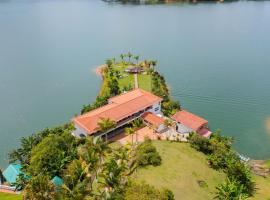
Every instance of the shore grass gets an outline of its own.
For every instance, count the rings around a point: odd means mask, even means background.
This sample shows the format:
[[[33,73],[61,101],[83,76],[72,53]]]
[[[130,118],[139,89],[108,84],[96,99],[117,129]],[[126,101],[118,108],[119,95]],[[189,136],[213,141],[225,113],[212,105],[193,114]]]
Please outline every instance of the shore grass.
[[[159,188],[163,188],[164,187],[172,190],[175,196],[175,199],[189,199],[204,200],[213,199],[216,190],[215,188],[217,185],[225,180],[225,174],[212,169],[208,166],[205,155],[193,149],[186,143],[180,143],[165,141],[152,141],[156,147],[162,158],[162,165],[157,167],[149,167],[138,170],[137,174],[134,176],[139,180],[144,181]],[[201,182],[205,183],[200,186],[199,183]]]
[[[0,191],[0,199],[3,200],[22,200],[22,195],[15,194],[1,193]]]

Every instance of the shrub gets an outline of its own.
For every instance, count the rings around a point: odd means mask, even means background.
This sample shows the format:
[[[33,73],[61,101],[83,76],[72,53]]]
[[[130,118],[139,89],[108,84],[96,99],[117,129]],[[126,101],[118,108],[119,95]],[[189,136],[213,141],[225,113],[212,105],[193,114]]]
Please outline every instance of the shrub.
[[[228,185],[223,185],[217,189],[221,189],[224,186],[234,186],[237,188],[241,188],[241,191],[245,197],[245,195],[252,196],[255,191],[255,185],[251,178],[251,174],[250,170],[246,164],[242,162],[237,154],[233,151],[231,147],[232,145],[233,139],[229,137],[223,137],[218,133],[214,133],[209,140],[204,138],[197,134],[192,134],[189,138],[191,146],[197,150],[202,152],[208,155],[208,160],[211,167],[217,170],[223,169],[227,175],[228,179],[235,181],[232,183],[225,183]],[[236,195],[233,191],[231,195]],[[227,199],[221,197],[218,199]],[[233,197],[229,199],[234,199]]]
[[[203,137],[198,134],[194,133],[192,133],[191,135],[190,133],[189,139],[188,137],[191,147],[192,147],[198,151],[200,151],[206,154],[208,154],[212,153],[211,146],[211,145],[210,141],[206,138]]]
[[[152,144],[151,140],[146,140],[145,142],[140,144],[137,148],[137,161],[139,166],[145,166],[150,165],[157,166],[161,165],[161,161],[162,161],[160,156],[156,149],[156,147]]]
[[[148,200],[152,199],[157,200],[174,200],[174,197],[173,192],[168,189],[159,190],[152,186],[143,182],[141,183],[130,182],[127,187],[124,196],[125,196],[124,199],[129,200]]]
[[[234,180],[238,183],[243,186],[243,192],[251,196],[254,194],[255,190],[255,184],[252,180],[251,173],[249,168],[246,164],[241,162],[242,161],[236,161],[228,163],[228,165],[225,171],[226,172],[228,177],[230,180]]]
[[[248,196],[244,191],[243,185],[239,184],[240,183],[234,180],[227,179],[226,182],[225,182],[221,184],[216,187],[217,190],[216,194],[215,199],[222,200],[243,200],[248,198]]]
[[[165,197],[166,195],[166,200],[174,200],[174,198],[175,200],[174,195],[172,191],[168,189],[164,189]]]

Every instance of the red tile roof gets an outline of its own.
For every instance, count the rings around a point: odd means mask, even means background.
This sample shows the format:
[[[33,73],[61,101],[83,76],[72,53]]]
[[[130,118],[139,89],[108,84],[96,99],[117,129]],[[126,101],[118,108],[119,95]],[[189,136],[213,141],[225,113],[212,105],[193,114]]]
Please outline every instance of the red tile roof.
[[[148,112],[147,112],[143,114],[142,117],[144,120],[153,125],[157,127],[158,127],[163,124],[164,124],[165,120],[165,119],[158,116],[152,113]]]
[[[78,116],[72,119],[73,122],[78,125],[82,128],[89,134],[95,133],[98,129],[98,123],[101,118],[108,118],[117,122],[125,118],[158,102],[163,100],[159,97],[154,95],[141,89],[136,89],[114,97],[108,100],[109,104],[106,105],[91,111],[80,116]]]
[[[177,112],[176,114],[172,116],[173,119],[178,122],[196,131],[202,126],[207,124],[209,122],[203,118],[189,112],[184,110]]]

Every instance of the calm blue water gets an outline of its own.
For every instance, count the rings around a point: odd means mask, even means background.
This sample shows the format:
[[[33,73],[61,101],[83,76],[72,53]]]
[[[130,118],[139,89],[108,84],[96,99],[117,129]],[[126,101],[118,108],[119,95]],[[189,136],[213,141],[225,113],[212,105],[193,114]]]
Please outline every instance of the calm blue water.
[[[95,76],[94,69],[97,65],[102,64],[106,58],[112,57],[124,52],[131,51],[159,61],[158,70],[164,74],[175,98],[180,100],[184,108],[203,116],[209,120],[212,129],[221,128],[224,134],[234,136],[237,141],[234,147],[242,153],[255,158],[270,158],[270,130],[266,130],[270,117],[270,53],[270,2],[238,2],[226,4],[201,4],[193,5],[183,4],[143,6],[108,4],[98,0],[81,1],[77,0],[36,1],[16,0],[0,1],[0,165],[5,166],[7,152],[18,145],[19,138],[30,134],[45,127],[65,122],[78,112],[83,104],[93,101],[99,89],[100,78]]]

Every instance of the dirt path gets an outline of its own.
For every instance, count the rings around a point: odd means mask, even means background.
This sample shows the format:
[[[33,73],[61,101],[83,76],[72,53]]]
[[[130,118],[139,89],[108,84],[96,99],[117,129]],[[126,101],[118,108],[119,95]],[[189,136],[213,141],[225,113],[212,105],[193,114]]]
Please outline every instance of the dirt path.
[[[139,87],[138,84],[138,74],[136,72],[134,75],[135,87],[135,89]]]

